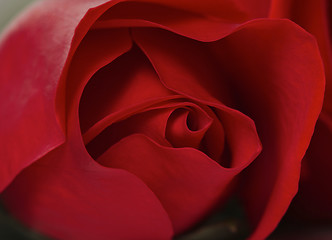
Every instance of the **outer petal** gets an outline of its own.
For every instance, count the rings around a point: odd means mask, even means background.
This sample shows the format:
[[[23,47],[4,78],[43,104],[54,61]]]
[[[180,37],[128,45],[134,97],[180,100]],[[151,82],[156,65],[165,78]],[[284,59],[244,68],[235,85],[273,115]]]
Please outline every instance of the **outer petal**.
[[[2,199],[9,211],[30,227],[56,239],[122,239],[126,240],[133,239],[171,239],[173,230],[167,214],[156,197],[142,181],[133,175],[123,170],[106,168],[97,164],[87,153],[82,142],[76,140],[77,136],[71,139],[69,143],[53,151],[23,171],[2,194]]]
[[[309,0],[305,1],[297,0],[273,0],[270,12],[270,17],[277,18],[288,18],[296,23],[315,36],[318,42],[322,57],[324,61],[326,76],[326,91],[323,109],[324,112],[326,112],[332,117],[332,55],[331,22],[330,20],[332,13],[328,10],[332,8],[329,0]]]
[[[216,52],[221,66],[227,75],[227,79],[232,93],[236,94],[236,107],[249,116],[255,121],[259,135],[262,141],[263,149],[262,153],[247,170],[243,184],[244,202],[247,206],[249,217],[256,229],[250,239],[264,239],[277,225],[297,191],[301,160],[308,146],[322,103],[324,88],[324,75],[322,63],[318,48],[313,38],[294,23],[286,20],[258,20],[247,23],[226,38],[214,44],[213,51]]]
[[[21,169],[29,165],[34,161],[64,142],[64,124],[58,125],[65,117],[63,104],[64,98],[59,99],[56,109],[55,97],[62,71],[65,67],[71,44],[73,52],[87,31],[89,27],[108,7],[104,5],[100,8],[90,11],[79,26],[81,20],[90,8],[107,1],[79,1],[74,4],[67,1],[44,1],[35,5],[11,26],[7,30],[1,38],[0,47],[0,95],[1,101],[0,116],[0,154],[1,158],[0,177],[0,191],[2,191]],[[75,30],[76,34],[73,41]]]
[[[323,109],[318,121],[313,138],[303,162],[299,191],[292,204],[288,212],[288,217],[293,218],[297,221],[301,220],[310,221],[314,221],[332,219],[332,192],[330,188],[326,187],[326,183],[332,182],[332,161],[331,163],[332,155],[331,149],[332,137],[332,67],[331,29],[332,23],[330,19],[332,15],[331,8],[331,2],[326,0],[316,0],[302,1],[294,0],[290,1],[278,0],[274,0],[271,9],[270,17],[285,17],[290,19],[304,28],[316,37],[320,48],[325,67],[326,79],[326,86]]]
[[[327,221],[331,223],[332,217],[332,192],[330,187],[328,186],[332,181],[331,173],[332,169],[332,151],[331,147],[332,139],[332,118],[329,118],[326,114],[321,113],[319,121],[317,123],[313,137],[308,150],[303,160],[301,172],[301,179],[298,193],[288,211],[288,215],[296,221],[296,222],[305,221],[316,223]]]
[[[213,0],[199,1],[184,0],[180,1],[154,0],[141,0],[147,2],[151,2],[187,10],[211,17],[236,21],[243,21],[244,19],[248,20],[252,18],[263,17],[267,16],[270,4],[270,0],[253,0],[249,2],[245,0],[229,0],[217,1]]]
[[[86,83],[96,71],[127,51],[131,46],[129,35],[125,29],[117,29],[113,30],[101,30],[89,32],[77,49],[70,65],[66,83],[66,108],[61,110],[66,112],[67,142],[60,147],[49,153],[34,164],[23,171],[7,189],[2,194],[2,198],[10,211],[29,226],[53,237],[63,239],[113,239],[170,239],[172,235],[172,228],[167,214],[153,193],[137,178],[127,172],[104,168],[97,164],[86,151],[81,135],[78,112],[80,98],[84,87]],[[101,33],[104,38],[99,38]],[[86,62],[87,58],[92,62]]]
[[[229,185],[238,173],[250,163],[240,164],[228,169],[224,168],[201,152],[192,148],[169,148],[157,144],[147,137],[143,135],[136,134],[123,139],[108,150],[97,160],[104,165],[114,168],[125,169],[134,174],[144,181],[152,190],[160,200],[170,217],[172,221],[175,233],[180,233],[192,226],[201,220],[229,194]]]

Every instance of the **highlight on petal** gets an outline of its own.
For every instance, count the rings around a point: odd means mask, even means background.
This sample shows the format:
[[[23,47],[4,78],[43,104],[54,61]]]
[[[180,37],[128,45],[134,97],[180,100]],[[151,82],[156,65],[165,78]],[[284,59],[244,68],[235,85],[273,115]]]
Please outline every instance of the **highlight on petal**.
[[[62,71],[66,63],[73,37],[81,20],[90,8],[99,2],[81,2],[74,5],[64,1],[43,1],[34,5],[10,26],[5,31],[0,40],[0,76],[1,116],[0,129],[1,133],[0,144],[1,165],[0,170],[0,191],[2,191],[22,169],[30,164],[61,144],[65,141],[64,124],[61,120],[65,114],[55,109],[55,97]],[[97,11],[89,15],[85,22],[85,26],[80,28],[76,35],[78,39],[84,35],[89,27],[101,14]],[[100,4],[106,1],[99,1]]]

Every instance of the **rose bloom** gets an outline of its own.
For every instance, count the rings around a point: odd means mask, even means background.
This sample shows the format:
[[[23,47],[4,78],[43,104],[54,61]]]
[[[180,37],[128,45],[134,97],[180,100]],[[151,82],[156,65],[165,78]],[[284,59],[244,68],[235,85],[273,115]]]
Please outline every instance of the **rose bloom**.
[[[297,191],[302,160],[310,141],[317,119],[322,107],[325,82],[324,67],[316,39],[297,24],[287,19],[271,18],[270,2],[265,0],[222,0],[190,1],[142,0],[130,1],[112,0],[50,0],[37,3],[9,26],[0,40],[0,134],[0,182],[1,200],[10,213],[28,226],[56,239],[170,239],[191,229],[231,198],[235,196],[244,207],[250,227],[250,239],[264,239],[275,229]]]

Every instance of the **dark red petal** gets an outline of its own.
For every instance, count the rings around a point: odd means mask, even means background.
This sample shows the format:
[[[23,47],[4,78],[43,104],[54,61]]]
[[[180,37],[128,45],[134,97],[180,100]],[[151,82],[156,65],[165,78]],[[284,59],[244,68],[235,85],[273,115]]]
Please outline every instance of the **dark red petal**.
[[[141,110],[150,105],[168,98],[174,94],[163,86],[160,82],[156,73],[146,57],[137,48],[133,47],[130,51],[111,62],[111,63],[97,72],[89,81],[84,90],[80,104],[80,121],[83,134],[88,135],[91,127],[96,128],[96,125],[106,125],[100,121],[105,122],[104,118],[108,118],[114,122],[120,114],[122,118],[129,114]],[[120,32],[112,30],[96,30],[90,32],[98,43],[98,48],[101,52],[95,55],[100,58],[108,51],[113,51],[120,48],[113,43],[111,43],[116,35],[118,40],[122,35],[119,36]],[[81,48],[85,56],[78,56],[77,72],[81,71],[82,66],[91,65],[91,61],[86,61],[87,57],[91,58],[92,53],[96,51],[96,44],[91,37]],[[104,39],[102,43],[99,39]],[[129,36],[126,37],[128,42]]]
[[[213,49],[219,59],[221,67],[225,69],[226,78],[236,101],[235,106],[254,120],[263,146],[262,153],[247,170],[243,183],[244,199],[249,216],[256,229],[250,239],[263,239],[274,229],[287,209],[297,190],[301,161],[309,143],[317,117],[321,109],[324,89],[324,75],[322,62],[316,42],[312,37],[297,25],[287,20],[256,20],[243,25],[234,33],[214,44]]]
[[[225,80],[223,74],[214,57],[209,51],[209,44],[200,42],[180,36],[164,30],[143,28],[134,28],[132,32],[134,40],[150,60],[159,76],[160,80],[164,83],[166,87],[180,94],[194,98],[199,101],[203,101],[215,104],[219,104],[221,102],[226,105],[231,102],[230,93],[227,84],[224,84]]]
[[[330,185],[332,181],[332,176],[331,172],[332,168],[332,150],[331,146],[332,140],[332,119],[322,113],[317,123],[314,134],[309,147],[302,164],[300,184],[299,191],[291,205],[288,216],[297,222],[321,223],[325,221],[330,222],[332,218],[332,193]]]
[[[143,135],[136,134],[123,139],[112,147],[100,157],[97,161],[106,166],[117,168],[125,169],[134,174],[144,181],[152,190],[156,195],[168,213],[172,221],[175,233],[182,232],[195,224],[210,212],[217,203],[228,194],[227,188],[236,175],[242,170],[244,166],[236,168],[228,169],[224,168],[201,152],[192,148],[169,148],[157,144],[147,137]]]
[[[271,7],[270,17],[277,18],[288,18],[298,24],[310,33],[314,35],[317,39],[321,54],[324,61],[326,77],[326,93],[323,108],[323,112],[327,112],[332,117],[332,43],[331,32],[332,23],[330,19],[332,12],[329,12],[328,8],[331,4],[329,0],[309,0],[305,1],[297,0],[273,0]]]
[[[256,131],[255,126],[251,119],[239,112],[226,106],[220,102],[227,103],[232,102],[228,85],[214,55],[210,51],[209,44],[199,42],[179,36],[163,30],[155,29],[138,29],[133,29],[132,33],[134,40],[148,57],[158,74],[160,79],[165,86],[171,90],[213,108],[224,129],[227,143],[230,147],[232,158],[230,165],[234,166],[238,166],[252,161],[252,157],[257,155],[260,151],[261,147]],[[221,141],[216,141],[217,144]]]
[[[130,117],[124,120],[113,123],[109,126],[100,134],[87,144],[86,147],[92,157],[96,159],[104,152],[113,145],[119,141],[123,138],[129,135],[136,133],[140,133],[148,136],[153,139],[161,145],[172,146],[165,138],[165,133],[168,119],[171,114],[174,110],[174,108],[165,108],[163,109],[158,109],[150,110],[146,112],[137,113]]]
[[[168,120],[168,123],[166,131],[166,138],[172,143],[174,147],[190,147],[198,149],[206,133],[210,127],[213,121],[208,114],[196,106],[196,109],[181,108],[174,111]],[[219,144],[223,145],[223,132],[221,132],[221,136],[219,138]]]
[[[270,4],[270,0],[251,0],[250,2],[246,0],[225,0],[221,1],[209,0],[201,1],[183,0],[179,1],[157,0],[140,0],[143,2],[148,2],[155,3],[176,8],[187,10],[207,16],[216,18],[225,19],[229,21],[233,20],[237,20],[239,21],[244,19],[248,20],[252,18],[263,17],[267,16],[269,9]]]
[[[92,27],[96,29],[104,28],[131,27],[154,27],[166,29],[168,30],[184,36],[202,41],[213,41],[219,39],[227,34],[235,28],[241,20],[235,21],[236,22],[230,20],[210,18],[200,14],[191,12],[186,9],[183,10],[157,4],[137,2],[124,2],[116,5],[108,10]]]
[[[161,239],[170,240],[173,232],[169,218],[159,201],[147,186],[135,176],[123,170],[108,168],[101,166],[92,159],[85,150],[83,143],[72,138],[70,142],[55,150],[21,172],[14,181],[2,194],[2,200],[11,213],[32,228],[56,239],[134,239]]]
[[[315,36],[318,42],[325,65],[326,81],[326,85],[323,109],[318,121],[313,138],[303,162],[300,182],[299,191],[290,208],[288,216],[292,219],[312,222],[320,220],[332,219],[332,194],[329,187],[328,189],[325,184],[332,181],[331,176],[332,166],[331,164],[332,154],[330,146],[332,141],[332,125],[331,121],[332,115],[332,72],[331,23],[330,19],[332,12],[329,12],[328,5],[332,6],[330,1],[326,0],[312,0],[304,1],[294,0],[290,1],[280,0],[274,0],[271,9],[270,17],[285,17],[290,19],[298,24]]]

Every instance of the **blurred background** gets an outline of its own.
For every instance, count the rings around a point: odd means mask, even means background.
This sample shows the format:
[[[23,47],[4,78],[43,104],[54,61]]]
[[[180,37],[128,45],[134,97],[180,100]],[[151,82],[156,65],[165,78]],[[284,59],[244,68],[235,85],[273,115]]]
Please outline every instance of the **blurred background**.
[[[37,0],[0,0],[0,32],[2,32],[4,28],[8,23],[12,19],[23,9],[28,5]]]

